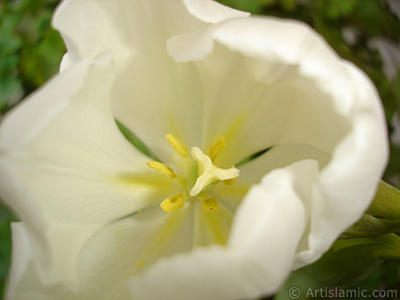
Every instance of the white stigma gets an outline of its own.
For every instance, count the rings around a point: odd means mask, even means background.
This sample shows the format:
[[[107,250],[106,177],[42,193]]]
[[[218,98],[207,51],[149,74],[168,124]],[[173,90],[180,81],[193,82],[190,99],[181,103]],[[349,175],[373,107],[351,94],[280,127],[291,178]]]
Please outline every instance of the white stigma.
[[[239,176],[239,170],[235,168],[223,169],[216,167],[212,162],[209,156],[205,155],[198,147],[191,147],[191,154],[194,160],[198,162],[199,171],[197,180],[190,192],[190,196],[194,197],[199,194],[202,190],[212,183],[219,181],[229,180],[235,178]]]

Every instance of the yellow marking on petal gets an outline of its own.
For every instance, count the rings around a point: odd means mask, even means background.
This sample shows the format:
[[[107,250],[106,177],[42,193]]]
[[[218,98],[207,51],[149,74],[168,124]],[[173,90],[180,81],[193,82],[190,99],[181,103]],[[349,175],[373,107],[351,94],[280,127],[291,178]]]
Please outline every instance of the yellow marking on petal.
[[[236,118],[232,120],[229,127],[225,130],[224,131],[224,137],[228,140],[234,140],[234,139],[243,126],[243,125],[249,117],[250,116],[246,113],[241,112]]]
[[[210,198],[208,199],[204,199],[202,202],[203,207],[206,212],[218,211],[219,208],[217,199],[215,198]]]
[[[172,212],[177,210],[183,207],[184,203],[184,197],[182,194],[179,194],[172,196],[165,199],[160,205],[161,208],[166,212]]]
[[[230,186],[236,183],[238,179],[238,175],[237,177],[231,179],[225,180],[222,182],[225,184],[229,186]],[[229,168],[235,168],[235,166],[233,165]]]
[[[146,163],[148,166],[162,174],[166,175],[172,178],[175,178],[176,176],[176,175],[172,169],[172,168],[167,165],[164,164],[156,161],[150,161]]]
[[[143,259],[141,259],[136,262],[136,267],[140,267],[144,265],[145,264],[145,260]]]
[[[226,146],[226,139],[223,137],[221,136],[216,139],[216,141],[210,146],[209,151],[209,156],[212,162],[213,161],[214,161],[218,155]]]
[[[178,153],[180,153],[182,156],[187,157],[189,156],[187,148],[182,142],[171,134],[167,134],[166,137],[167,139]]]

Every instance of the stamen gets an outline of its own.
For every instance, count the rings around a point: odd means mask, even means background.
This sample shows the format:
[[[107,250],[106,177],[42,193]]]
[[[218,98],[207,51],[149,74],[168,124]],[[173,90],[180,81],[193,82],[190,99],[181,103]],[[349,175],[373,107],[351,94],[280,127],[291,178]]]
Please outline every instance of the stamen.
[[[218,211],[219,208],[217,199],[215,198],[208,198],[210,199],[205,199],[202,201],[203,207],[206,212],[217,211]]]
[[[210,146],[209,151],[209,156],[212,162],[213,161],[214,161],[220,152],[225,148],[226,144],[226,139],[223,137],[221,136],[216,139],[216,141]]]
[[[172,178],[175,178],[176,176],[176,175],[172,169],[172,168],[167,165],[164,164],[156,161],[150,161],[146,163],[148,166],[162,174],[166,175]]]
[[[166,137],[167,139],[178,153],[180,153],[182,156],[187,157],[189,156],[187,148],[183,143],[171,134],[167,134]]]
[[[176,195],[175,195],[165,199],[160,205],[161,208],[166,212],[172,212],[177,210],[184,206],[184,198],[182,194],[178,194]]]
[[[238,175],[237,177],[231,179],[225,180],[222,182],[226,185],[230,186],[236,183],[238,179]],[[229,168],[235,168],[235,166],[233,165]]]

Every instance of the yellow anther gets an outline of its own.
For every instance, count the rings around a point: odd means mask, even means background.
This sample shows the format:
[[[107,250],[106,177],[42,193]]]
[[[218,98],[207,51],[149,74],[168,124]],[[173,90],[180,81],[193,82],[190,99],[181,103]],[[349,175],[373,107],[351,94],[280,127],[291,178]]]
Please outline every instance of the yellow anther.
[[[165,199],[160,205],[161,208],[166,212],[172,212],[177,210],[184,206],[184,198],[182,194],[178,194],[176,195],[175,195]]]
[[[180,153],[182,156],[187,157],[189,156],[187,148],[183,143],[171,134],[167,134],[166,137],[167,139],[178,153]]]
[[[148,166],[162,174],[166,175],[172,178],[175,178],[176,176],[176,175],[172,169],[172,168],[167,165],[164,164],[156,161],[150,161],[146,163]]]
[[[141,259],[136,262],[136,267],[140,267],[144,265],[145,264],[145,260],[143,259]]]
[[[225,148],[226,144],[226,139],[223,137],[221,136],[216,139],[216,141],[210,146],[209,151],[209,157],[210,157],[212,161],[214,161],[220,152]]]
[[[217,211],[218,211],[219,208],[217,199],[215,198],[208,198],[210,199],[205,199],[202,201],[203,207],[206,212]]]
[[[238,179],[238,175],[237,177],[231,179],[225,180],[222,182],[225,184],[229,186],[230,186],[236,183]],[[229,168],[235,168],[235,166],[233,165]]]

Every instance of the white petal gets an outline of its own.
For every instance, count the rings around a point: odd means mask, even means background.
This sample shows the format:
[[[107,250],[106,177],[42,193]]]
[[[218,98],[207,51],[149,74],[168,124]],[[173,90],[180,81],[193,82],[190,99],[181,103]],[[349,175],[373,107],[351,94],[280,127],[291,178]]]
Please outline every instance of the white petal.
[[[187,206],[173,213],[166,213],[158,206],[144,210],[140,213],[113,223],[103,229],[90,240],[84,248],[80,257],[79,265],[80,271],[81,289],[76,299],[131,299],[126,287],[126,283],[129,277],[145,272],[157,259],[191,251],[193,244],[193,231],[192,208]]]
[[[2,151],[17,150],[21,149],[35,139],[37,135],[47,127],[60,113],[64,109],[68,106],[69,99],[79,90],[83,88],[84,81],[79,79],[84,78],[88,75],[89,69],[89,64],[80,64],[65,74],[52,81],[49,88],[42,87],[41,89],[33,93],[28,99],[24,100],[24,105],[19,107],[17,111],[12,111],[2,123],[2,129],[0,133],[0,140]],[[67,90],[62,88],[68,86]],[[62,90],[62,94],[57,93]]]
[[[295,63],[313,46],[310,42],[310,36],[313,40],[315,36],[307,26],[299,22],[291,20],[282,20],[271,18],[250,17],[252,18],[240,18],[228,20],[212,27],[207,27],[210,31],[210,38],[228,47],[234,51],[238,51],[245,56],[264,59],[268,57],[272,60],[279,62]],[[177,61],[180,61],[180,56],[186,50],[181,48],[179,52],[169,52]],[[203,49],[203,58],[211,53]],[[285,37],[290,35],[290,39]]]
[[[76,264],[79,252],[87,240],[97,231],[111,221],[127,215],[144,207],[160,201],[172,192],[169,181],[165,181],[162,175],[152,172],[146,165],[147,158],[135,149],[122,135],[115,124],[111,109],[110,91],[113,80],[112,66],[109,58],[102,57],[92,63],[84,63],[76,65],[58,76],[48,85],[11,113],[5,120],[0,130],[0,188],[3,198],[28,225],[32,239],[32,244],[39,259],[40,268],[48,282],[62,280],[69,284],[76,285]],[[154,187],[158,183],[162,189]]]
[[[178,62],[182,62],[197,61],[203,59],[205,55],[211,53],[214,48],[214,40],[210,38],[210,31],[212,31],[212,27],[210,30],[202,30],[182,35],[178,35],[171,38],[167,42],[167,50],[170,55]]]
[[[323,169],[328,163],[331,158],[330,154],[309,146],[298,144],[284,144],[275,146],[260,157],[249,162],[240,167],[240,174],[238,184],[247,184],[249,185],[260,182],[261,178],[266,174],[274,169],[283,168],[295,162],[307,159],[312,159],[318,162],[319,169]]]
[[[128,285],[132,294],[135,298],[151,299],[245,299],[273,293],[279,286],[291,269],[292,259],[304,229],[306,217],[303,202],[307,202],[312,192],[312,186],[316,179],[317,165],[314,161],[303,161],[287,168],[274,171],[267,175],[260,184],[252,188],[235,216],[230,238],[226,247],[216,247],[200,248],[188,254],[184,254],[161,260],[143,274],[132,278]]]
[[[201,28],[207,25],[188,12],[182,0],[160,1],[156,0],[136,1],[110,1],[106,0],[94,1],[66,0],[61,4],[54,18],[54,26],[61,31],[68,45],[69,54],[64,61],[69,63],[84,59],[88,59],[107,49],[111,49],[115,58],[117,79],[113,87],[114,111],[115,117],[130,129],[165,162],[175,152],[168,146],[164,136],[170,132],[189,146],[199,144],[201,121],[201,101],[201,84],[197,79],[195,70],[175,64],[165,51],[165,42],[172,36]],[[202,3],[187,2],[193,14],[208,3]],[[211,6],[220,7],[220,5],[213,2]],[[230,10],[224,8],[223,13]],[[199,134],[193,135],[193,131]]]
[[[68,65],[83,59],[92,59],[107,50],[111,50],[116,58],[117,71],[123,67],[127,60],[134,58],[139,54],[146,54],[147,48],[157,44],[162,45],[170,36],[204,26],[201,22],[188,13],[182,0],[159,1],[155,0],[137,1],[79,0],[64,0],[58,7],[53,18],[53,26],[60,31],[68,47]],[[161,53],[162,50],[152,49]]]
[[[259,79],[268,84],[276,84],[289,75],[279,70],[297,72],[297,77],[311,79],[318,86],[314,89],[329,95],[336,111],[342,114],[349,111],[353,103],[347,92],[352,90],[353,85],[344,78],[340,77],[345,73],[336,54],[328,45],[322,37],[314,31],[306,24],[291,20],[282,20],[271,18],[251,18],[230,20],[215,26],[214,39],[232,51],[237,51],[246,57],[252,58],[263,62],[264,73],[259,73]],[[271,61],[273,66],[278,67],[278,73],[271,68]]]
[[[209,211],[205,212],[201,202],[194,203],[193,220],[194,225],[193,238],[193,246],[208,246],[212,244],[218,244],[225,245],[227,241],[229,234],[234,213],[225,207],[218,197],[219,207],[218,211],[210,212]]]
[[[23,299],[30,300],[34,299],[87,300],[110,299],[132,299],[126,288],[126,283],[129,277],[142,273],[153,264],[156,260],[181,253],[188,253],[195,244],[202,243],[208,244],[219,238],[210,236],[210,240],[205,236],[194,238],[194,233],[193,206],[186,206],[180,210],[173,213],[166,213],[156,205],[133,216],[122,219],[107,226],[99,231],[85,244],[80,255],[78,268],[80,289],[76,293],[72,290],[56,284],[43,283],[39,274],[25,228],[20,224],[15,224],[14,241],[13,267],[11,274],[12,278],[8,289],[9,299]],[[212,222],[219,218],[211,218],[209,213],[207,217],[199,216],[204,221],[194,226],[204,225],[216,227]],[[203,228],[203,234],[210,234]],[[22,232],[15,230],[21,228]]]
[[[318,259],[321,253],[330,247],[332,243],[341,233],[358,219],[369,205],[374,195],[388,156],[388,148],[384,121],[378,101],[368,101],[368,99],[377,99],[377,95],[369,81],[358,69],[348,63],[345,67],[355,84],[354,93],[355,105],[352,128],[351,132],[340,143],[333,153],[331,162],[322,170],[319,186],[319,200],[312,203],[310,230],[306,243],[308,245],[297,254],[295,267],[300,267]]]
[[[262,280],[254,267],[246,256],[239,252],[219,246],[212,246],[205,248],[200,248],[190,253],[190,255],[183,255],[175,256],[169,259],[161,261],[142,276],[133,277],[128,284],[129,289],[134,299],[163,300],[185,300],[190,299],[203,300],[214,300],[247,299],[252,295],[257,295],[266,283]]]
[[[349,96],[352,92],[351,81],[336,55],[321,38],[305,25],[292,21],[283,21],[269,18],[242,18],[232,19],[193,33],[176,36],[168,41],[168,51],[178,61],[193,61],[204,84],[203,135],[203,148],[207,148],[217,136],[222,135],[227,138],[227,147],[216,161],[223,166],[236,163],[247,156],[277,144],[289,143],[307,145],[331,154],[338,141],[349,131],[349,123],[342,114],[349,112],[354,101]]]
[[[210,144],[217,134],[227,137],[227,146],[216,162],[223,164],[235,163],[245,156],[246,150],[249,154],[271,147],[278,149],[280,144],[296,144],[310,147],[323,155],[308,153],[311,157],[319,160],[323,169],[319,185],[308,208],[311,212],[310,221],[302,239],[296,267],[315,260],[325,251],[343,230],[357,220],[372,198],[387,158],[387,145],[383,111],[379,103],[379,98],[370,81],[358,70],[349,64],[341,61],[319,36],[306,26],[292,21],[282,21],[275,19],[250,18],[246,19],[232,19],[191,34],[177,36],[169,40],[168,47],[169,53],[178,61],[194,61],[201,78],[206,78],[206,99],[211,99],[205,106],[205,144]],[[275,160],[268,161],[268,152],[263,163],[256,167],[257,160],[252,164],[258,178],[270,169],[290,159],[276,156]],[[246,171],[240,173],[246,181]],[[289,154],[283,151],[282,156]]]
[[[295,144],[284,144],[282,145],[277,145],[258,158],[238,167],[240,170],[240,175],[237,182],[231,186],[223,185],[225,184],[216,185],[210,192],[214,198],[215,197],[234,212],[253,184],[259,183],[264,175],[275,169],[283,168],[295,162],[307,159],[312,159],[318,162],[319,169],[323,169],[327,164],[331,158],[330,154],[308,146]]]
[[[131,294],[147,299],[186,298],[198,295],[198,299],[225,299],[255,296],[275,291],[292,267],[292,258],[297,250],[295,268],[314,261],[324,252],[344,229],[357,219],[371,200],[387,157],[387,148],[382,114],[375,91],[358,70],[340,61],[320,38],[303,25],[268,19],[233,19],[202,29],[205,25],[184,14],[190,22],[178,21],[160,31],[174,13],[164,13],[157,1],[125,3],[121,6],[109,1],[87,1],[88,8],[81,1],[67,0],[60,10],[66,29],[68,12],[76,12],[78,26],[65,36],[70,40],[70,54],[65,61],[75,62],[85,58],[91,58],[109,46],[116,55],[116,80],[112,93],[115,115],[162,157],[169,157],[174,150],[164,150],[167,144],[164,135],[170,132],[190,146],[202,146],[205,150],[219,134],[227,137],[228,145],[218,159],[218,164],[229,165],[257,151],[274,146],[270,154],[261,158],[253,176],[258,181],[265,172],[304,158],[312,158],[320,163],[321,175],[318,179],[318,165],[316,161],[306,161],[273,171],[251,190],[238,211],[227,247],[211,247],[161,260],[130,282]],[[130,189],[119,180],[111,184],[103,174],[141,174],[144,159],[124,143],[111,119],[104,126],[112,139],[106,134],[99,147],[98,137],[77,140],[83,147],[72,154],[61,150],[78,142],[67,135],[57,138],[63,120],[55,122],[71,105],[69,101],[81,87],[71,83],[73,92],[51,108],[43,110],[43,117],[16,131],[23,138],[12,141],[12,134],[0,133],[1,155],[19,150],[13,161],[0,160],[1,179],[11,174],[19,179],[0,183],[6,198],[29,199],[19,182],[27,180],[27,189],[38,196],[44,189],[49,191],[48,199],[55,199],[55,191],[66,185],[63,178],[72,178],[69,185],[78,187],[76,191],[67,190],[51,208],[51,215],[60,220],[54,231],[46,233],[70,253],[78,253],[90,236],[114,217],[139,208],[145,202],[135,203],[130,196],[157,199],[169,189],[164,189],[157,195],[143,182]],[[56,221],[45,216],[31,217],[42,205],[33,200],[29,207],[15,203],[35,231]],[[207,22],[217,22],[229,17],[229,13],[217,12],[207,19],[202,10],[215,3],[196,0],[186,0],[186,4],[191,14]],[[75,35],[85,23],[92,4],[97,7],[92,29],[100,28],[93,41]],[[279,156],[280,144],[296,144],[312,150],[288,158]],[[75,250],[56,234],[65,231],[70,242],[74,228],[68,222],[81,224],[78,220],[88,229],[73,240]],[[71,282],[75,280],[76,255],[71,260],[56,266],[56,270],[63,270]],[[95,202],[101,210],[87,211],[73,201],[77,194],[84,194],[91,205]],[[203,60],[179,65],[167,56],[164,46],[165,40],[174,35],[168,44],[169,53],[178,61]],[[65,216],[62,211],[67,200],[76,210],[73,216]],[[32,231],[33,249],[37,252],[40,237]],[[46,165],[38,163],[43,153],[54,160]],[[139,25],[160,33],[155,35],[145,30],[132,30]],[[32,179],[31,174],[38,171],[50,173]],[[62,153],[61,161],[56,161],[50,153]],[[33,154],[35,162],[18,161]],[[109,201],[116,194],[128,201]],[[95,221],[100,214],[106,217],[98,225]],[[97,193],[88,195],[81,192],[87,188]],[[100,90],[94,94],[99,98],[108,91]],[[49,100],[43,101],[36,107],[47,107]],[[42,257],[39,265],[44,269],[46,260]],[[112,38],[109,33],[115,31],[122,33]],[[198,238],[208,244],[213,238]],[[136,17],[128,21],[134,7]],[[41,147],[52,136],[50,146]],[[40,186],[43,181],[50,182],[50,187]],[[184,5],[170,6],[184,11]],[[184,24],[185,32],[175,30]],[[83,67],[84,72],[90,73],[91,67]],[[288,155],[292,151],[282,151],[281,155]],[[21,116],[32,118],[26,111]],[[72,67],[62,75],[71,72],[76,68]],[[83,215],[94,217],[80,220]],[[62,175],[52,179],[54,173]],[[92,136],[85,131],[82,136]],[[55,130],[48,129],[54,123]],[[116,205],[110,210],[109,203]]]
[[[127,59],[135,57],[138,52],[145,55],[148,50],[164,52],[164,49],[145,49],[157,43],[163,46],[168,38],[178,34],[186,33],[206,26],[203,22],[210,23],[218,23],[231,18],[248,17],[249,13],[236,10],[222,5],[212,0],[169,0],[161,2],[157,0],[135,1],[126,1],[88,0],[84,1],[74,0],[64,0],[57,9],[53,19],[53,26],[60,31],[68,46],[68,53],[63,62],[63,70],[72,63],[84,59],[90,59],[95,57],[106,50],[111,49],[117,59],[117,68],[124,64]]]
[[[265,175],[260,183],[252,187],[239,207],[231,229],[231,235],[228,243],[230,247],[247,254],[263,275],[269,287],[264,293],[273,291],[278,288],[288,274],[292,266],[292,260],[307,224],[308,214],[306,210],[314,194],[315,184],[318,178],[318,163],[313,160],[302,160],[284,168],[274,170]]]
[[[28,234],[25,229],[22,223],[11,223],[12,235],[13,242],[12,251],[12,261],[6,293],[6,299],[17,299],[17,289],[24,275],[28,272],[29,268],[29,264],[33,256],[32,250],[29,241]],[[31,299],[35,299],[32,296]]]
[[[67,45],[68,52],[64,57],[61,67],[62,71],[66,69],[74,63],[78,62],[83,59],[93,59],[103,52],[111,49],[110,44],[114,43],[119,46],[113,51],[115,55],[119,55],[119,59],[123,58],[126,59],[129,51],[123,41],[118,31],[112,31],[113,28],[108,20],[106,15],[99,7],[99,1],[90,0],[86,1],[65,0],[61,2],[54,14],[53,21],[53,27],[60,31]]]
[[[29,235],[28,228],[24,222],[20,222],[18,223],[12,223],[13,250],[12,257],[12,263],[9,276],[9,280],[6,289],[5,299],[10,300],[51,300],[66,299],[64,298],[60,298],[59,295],[65,295],[67,288],[61,284],[57,284],[52,286],[43,283],[43,277],[38,267],[34,252]]]
[[[129,128],[164,161],[172,163],[171,158],[177,154],[168,146],[164,135],[171,133],[180,139],[189,146],[199,145],[201,141],[202,99],[201,83],[194,68],[177,64],[167,55],[165,43],[172,36],[199,30],[207,25],[203,21],[214,23],[234,17],[245,17],[249,14],[231,9],[209,0],[179,0],[161,1],[157,0],[135,1],[110,1],[106,0],[94,1],[66,0],[61,4],[54,17],[54,25],[62,34],[67,43],[69,52],[64,58],[62,68],[63,70],[73,63],[82,59],[89,59],[110,48],[115,58],[117,79],[113,88],[114,110],[116,118]]]
[[[210,23],[217,23],[233,18],[247,17],[251,15],[246,12],[239,11],[222,5],[214,1],[206,0],[183,0],[189,12],[197,18],[205,22]]]
[[[13,248],[12,265],[10,281],[7,288],[7,299],[12,300],[16,299],[21,300],[88,300],[111,299],[131,299],[125,287],[126,275],[123,271],[124,267],[123,262],[118,255],[111,255],[119,251],[113,235],[109,230],[103,229],[90,239],[82,250],[80,261],[78,268],[80,280],[80,290],[76,293],[61,283],[56,284],[52,284],[43,279],[32,251],[33,249],[30,243],[28,236],[27,228],[24,223],[13,224]],[[93,282],[97,283],[95,286]]]

